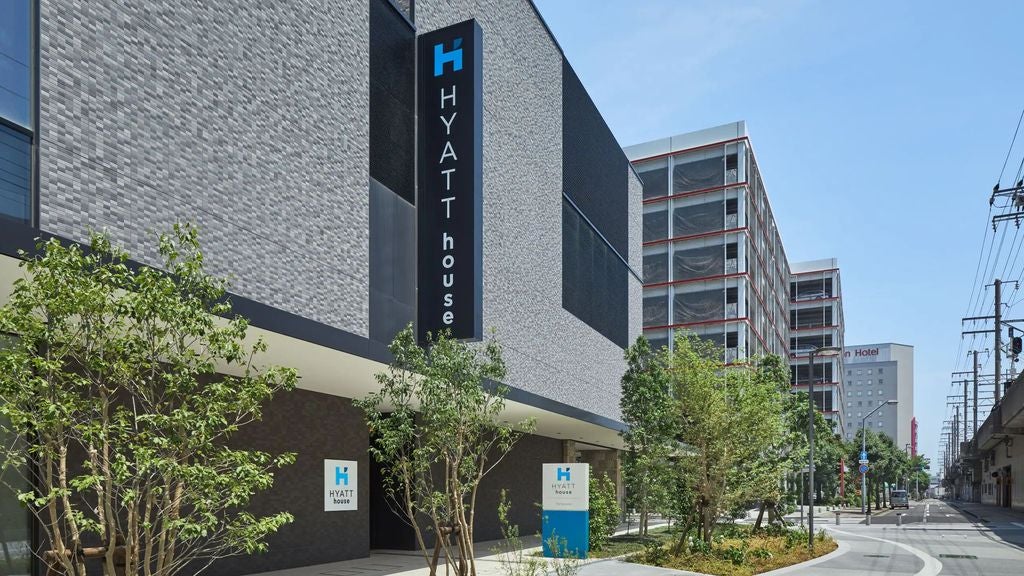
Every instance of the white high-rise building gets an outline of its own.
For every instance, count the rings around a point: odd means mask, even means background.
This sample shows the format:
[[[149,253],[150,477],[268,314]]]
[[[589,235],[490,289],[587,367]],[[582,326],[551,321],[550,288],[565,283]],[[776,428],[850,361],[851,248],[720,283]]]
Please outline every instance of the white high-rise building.
[[[885,434],[892,438],[898,447],[903,448],[912,443],[912,422],[914,415],[913,380],[913,346],[889,343],[844,347],[844,386],[846,395],[844,399],[845,423],[844,437],[849,440],[855,437],[857,430],[864,421],[865,427]],[[888,400],[897,400],[897,404],[886,406],[865,420],[867,414]]]

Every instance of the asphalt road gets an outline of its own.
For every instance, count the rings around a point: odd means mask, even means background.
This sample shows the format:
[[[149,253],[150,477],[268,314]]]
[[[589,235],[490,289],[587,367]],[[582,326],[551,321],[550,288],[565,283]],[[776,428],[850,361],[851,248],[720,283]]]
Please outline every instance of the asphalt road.
[[[840,544],[839,550],[818,563],[786,569],[784,573],[803,576],[844,576],[890,574],[911,576],[964,575],[1019,576],[1024,573],[1024,514],[988,507],[954,505],[937,500],[912,503],[910,510],[884,511],[874,514],[870,526],[863,523],[862,517],[846,517],[840,526],[834,526],[834,515],[829,518],[827,529]],[[896,512],[904,514],[902,526],[896,526]]]
[[[949,524],[974,523],[976,519],[942,501],[936,500],[929,500],[924,502],[911,502],[910,509],[886,509],[872,514],[872,525],[896,525],[899,519],[898,515],[902,516],[902,525],[925,524],[929,523],[938,524]],[[859,523],[863,523],[863,519],[858,517]]]

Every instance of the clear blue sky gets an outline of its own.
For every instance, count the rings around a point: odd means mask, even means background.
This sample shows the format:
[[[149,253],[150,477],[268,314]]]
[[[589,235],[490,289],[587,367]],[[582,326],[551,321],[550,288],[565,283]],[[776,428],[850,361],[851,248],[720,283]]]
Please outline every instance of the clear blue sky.
[[[959,323],[968,308],[989,212],[988,197],[1000,171],[1024,103],[1024,3],[761,1],[756,2],[641,0],[602,2],[575,0],[538,0],[537,5],[622,146],[733,121],[746,120],[790,261],[837,256],[841,269],[848,345],[894,341],[915,346],[915,411],[920,425],[919,450],[936,460],[951,371],[965,369]],[[990,283],[995,273],[1017,279],[1024,265],[1009,255],[1014,232],[1011,225],[1002,249],[982,274]],[[1024,133],[1012,154],[1002,183],[1011,183],[1024,152]],[[988,304],[974,302],[991,314],[991,289],[987,290]],[[1024,290],[1007,293],[1011,303],[1024,295]],[[1024,302],[1009,313],[1024,314]],[[978,338],[976,347],[991,346]]]

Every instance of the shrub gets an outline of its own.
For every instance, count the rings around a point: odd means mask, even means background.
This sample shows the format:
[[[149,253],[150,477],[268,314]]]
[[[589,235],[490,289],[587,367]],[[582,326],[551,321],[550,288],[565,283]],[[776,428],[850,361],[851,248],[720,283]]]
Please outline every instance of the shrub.
[[[589,549],[593,551],[600,551],[607,543],[609,538],[613,535],[621,513],[618,503],[615,485],[605,474],[591,476],[589,488]]]

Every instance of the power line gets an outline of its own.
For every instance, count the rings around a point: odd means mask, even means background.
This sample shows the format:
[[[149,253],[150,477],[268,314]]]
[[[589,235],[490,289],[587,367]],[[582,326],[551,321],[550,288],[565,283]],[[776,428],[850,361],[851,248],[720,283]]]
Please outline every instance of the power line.
[[[1021,121],[1024,120],[1024,110],[1023,108],[1017,124],[1017,125],[1001,170],[997,182],[1001,182],[1002,177],[1009,158],[1011,154],[1019,129],[1021,125]],[[1022,163],[1024,163],[1024,159],[1022,159]]]

